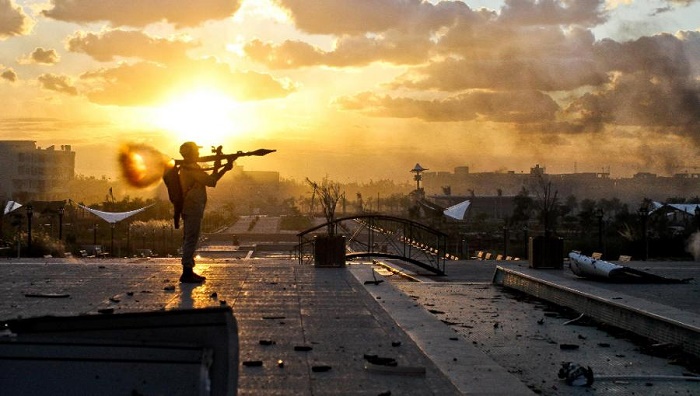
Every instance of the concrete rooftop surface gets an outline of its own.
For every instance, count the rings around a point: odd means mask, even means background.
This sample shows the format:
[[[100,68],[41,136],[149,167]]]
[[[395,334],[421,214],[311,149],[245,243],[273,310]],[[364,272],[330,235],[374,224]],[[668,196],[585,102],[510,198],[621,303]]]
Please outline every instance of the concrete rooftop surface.
[[[208,278],[203,285],[179,284],[179,259],[9,259],[0,263],[0,320],[45,316],[114,315],[137,312],[157,312],[197,308],[231,307],[237,323],[239,345],[237,395],[452,395],[601,394],[700,394],[700,383],[675,379],[687,374],[689,368],[669,363],[668,358],[650,357],[631,341],[611,336],[596,326],[570,326],[565,315],[555,315],[541,302],[510,293],[491,283],[497,264],[531,277],[541,275],[549,282],[576,282],[567,270],[537,272],[520,263],[465,261],[448,263],[447,277],[422,277],[423,282],[406,282],[405,278],[368,263],[349,263],[345,268],[317,268],[284,258],[235,259],[201,259],[195,270]],[[637,305],[649,300],[665,308],[677,300],[674,320],[686,320],[696,327],[698,287],[694,282],[682,285],[593,285],[581,282],[595,294],[614,293],[613,300],[626,299]],[[557,377],[557,369],[564,360],[592,366],[596,373],[645,378],[641,381],[621,378],[597,381],[592,387],[570,387]],[[699,273],[697,263],[667,264],[670,274],[682,272],[685,279]],[[374,365],[368,361],[372,356],[395,360],[396,366]],[[3,382],[28,380],[3,376],[0,369],[0,390]],[[576,344],[576,351],[565,350],[560,346]]]

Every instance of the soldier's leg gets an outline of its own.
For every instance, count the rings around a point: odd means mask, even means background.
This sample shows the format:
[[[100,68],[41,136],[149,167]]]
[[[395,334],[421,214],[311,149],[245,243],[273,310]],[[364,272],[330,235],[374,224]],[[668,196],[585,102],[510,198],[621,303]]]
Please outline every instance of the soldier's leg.
[[[183,215],[183,233],[182,258],[183,274],[180,279],[181,282],[198,283],[204,280],[205,278],[194,273],[193,268],[195,265],[194,257],[200,234],[202,217],[199,216]]]

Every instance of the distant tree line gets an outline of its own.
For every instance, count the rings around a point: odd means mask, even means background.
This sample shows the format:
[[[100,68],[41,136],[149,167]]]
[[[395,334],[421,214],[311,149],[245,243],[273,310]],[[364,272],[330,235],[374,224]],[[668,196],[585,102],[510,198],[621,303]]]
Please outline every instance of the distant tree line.
[[[565,250],[601,251],[610,259],[622,254],[640,257],[648,250],[649,257],[689,258],[685,245],[689,237],[700,228],[700,220],[694,216],[677,219],[661,215],[646,215],[639,209],[650,204],[648,200],[641,202],[639,207],[632,207],[614,197],[595,200],[579,199],[575,196],[560,197],[554,184],[544,178],[513,196],[513,211],[504,218],[495,218],[486,213],[469,216],[467,221],[451,220],[439,214],[435,216],[421,214],[417,207],[412,184],[398,184],[388,180],[365,183],[333,183],[337,188],[336,217],[370,213],[379,213],[415,219],[449,234],[448,251],[459,257],[467,257],[477,250],[488,250],[526,258],[529,237],[548,233],[565,239]],[[83,246],[93,244],[103,245],[113,256],[130,256],[149,250],[161,256],[176,255],[181,235],[172,225],[172,207],[162,186],[149,190],[128,190],[120,183],[108,179],[78,176],[71,184],[71,201],[96,209],[109,212],[125,212],[152,205],[149,209],[112,227],[102,220],[75,205],[66,205],[60,239],[57,213],[38,215],[33,219],[32,251],[27,245],[27,219],[22,209],[3,218],[1,232],[6,254],[15,255],[17,250],[36,256],[47,254],[60,255],[62,250],[78,254]],[[282,228],[301,231],[311,226],[313,217],[324,216],[323,206],[310,183],[283,179],[276,183],[257,183],[253,179],[223,178],[221,185],[210,191],[210,199],[203,224],[204,232],[214,232],[232,224],[242,215],[269,215],[282,216]],[[667,198],[666,203],[700,203],[700,197],[687,198],[675,196]]]

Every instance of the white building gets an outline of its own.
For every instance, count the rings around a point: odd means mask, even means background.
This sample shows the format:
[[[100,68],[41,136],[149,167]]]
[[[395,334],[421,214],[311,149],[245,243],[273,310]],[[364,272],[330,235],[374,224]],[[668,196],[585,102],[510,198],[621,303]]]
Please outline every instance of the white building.
[[[64,199],[68,196],[69,188],[69,182],[74,179],[75,163],[75,154],[70,145],[62,145],[58,150],[53,145],[45,149],[36,146],[36,142],[29,140],[6,140],[0,142],[0,199],[24,202],[31,200],[42,200],[47,201]]]

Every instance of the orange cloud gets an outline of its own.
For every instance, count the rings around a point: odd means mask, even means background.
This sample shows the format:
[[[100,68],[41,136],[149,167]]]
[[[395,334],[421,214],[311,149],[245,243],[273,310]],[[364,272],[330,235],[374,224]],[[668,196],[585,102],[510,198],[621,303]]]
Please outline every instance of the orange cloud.
[[[132,57],[147,60],[166,62],[184,58],[187,50],[197,47],[197,43],[180,40],[167,39],[152,37],[140,31],[116,30],[110,30],[99,34],[84,32],[78,32],[68,38],[67,49],[73,52],[84,53],[101,62],[111,61],[118,57]]]
[[[266,74],[251,72],[233,72],[228,65],[209,59],[207,60],[188,60],[166,65],[144,62],[133,64],[122,64],[113,68],[106,68],[82,74],[81,79],[91,87],[86,92],[87,97],[94,103],[109,105],[135,106],[146,105],[157,105],[174,93],[185,91],[203,86],[215,87],[223,93],[242,101],[283,97],[291,93],[290,88]]]
[[[286,10],[298,28],[308,33],[333,35],[337,37],[332,50],[323,50],[303,41],[265,42],[255,39],[244,48],[251,58],[273,69],[290,69],[323,65],[338,67],[362,66],[374,63],[388,63],[407,66],[404,74],[372,92],[339,98],[336,103],[341,109],[358,111],[373,116],[420,119],[433,122],[478,120],[520,124],[516,130],[547,135],[605,131],[606,126],[668,127],[669,132],[700,140],[700,31],[658,35],[621,43],[610,39],[597,41],[590,28],[604,23],[610,15],[604,0],[584,1],[505,1],[499,12],[471,9],[462,2],[382,1],[327,1],[322,4],[300,0],[276,0]],[[425,100],[426,96],[439,99]]]
[[[164,21],[173,24],[178,28],[198,26],[207,21],[214,20],[221,20],[231,16],[238,10],[241,4],[241,0],[150,0],[146,1],[140,0],[52,0],[50,9],[42,11],[43,16],[58,20],[83,24],[104,21],[113,26],[120,26],[143,27],[150,24]]]
[[[28,34],[32,29],[35,23],[26,15],[21,7],[15,4],[14,0],[0,0],[0,41],[10,37],[24,35]]]
[[[77,88],[72,85],[70,78],[63,76],[52,74],[44,74],[38,77],[38,80],[43,88],[49,90],[67,94],[73,96],[78,94]]]
[[[246,54],[254,60],[274,69],[290,69],[321,65],[336,67],[344,67],[363,66],[376,62],[385,62],[397,64],[415,64],[424,62],[429,51],[432,46],[427,37],[417,37],[395,32],[391,32],[381,37],[346,36],[339,39],[333,51],[325,51],[300,41],[292,41],[288,40],[278,45],[263,42],[259,40],[253,40],[244,47]]]
[[[540,122],[544,120],[554,120],[559,107],[548,95],[535,91],[494,92],[480,91],[474,91],[438,100],[426,100],[375,95],[370,93],[364,93],[351,97],[339,98],[335,103],[342,108],[348,110],[362,111],[370,115],[380,117],[413,118],[434,122],[447,122],[480,120],[507,123],[519,123]]]
[[[0,72],[0,78],[1,78],[10,82],[14,82],[17,81],[18,76],[14,70],[10,68],[6,69],[1,71],[3,72]]]
[[[53,49],[46,49],[39,47],[34,49],[31,54],[28,55],[19,59],[18,62],[22,64],[37,64],[52,65],[58,63],[60,59],[60,57],[57,52]]]
[[[435,5],[426,1],[414,0],[405,1],[401,0],[326,0],[321,2],[301,0],[274,0],[277,4],[288,12],[295,23],[296,27],[306,32],[314,34],[352,35],[362,35],[368,32],[383,32],[394,29],[407,31],[414,29],[426,31],[450,24],[457,18],[474,13],[464,2],[441,2]]]

